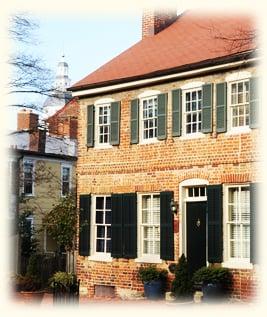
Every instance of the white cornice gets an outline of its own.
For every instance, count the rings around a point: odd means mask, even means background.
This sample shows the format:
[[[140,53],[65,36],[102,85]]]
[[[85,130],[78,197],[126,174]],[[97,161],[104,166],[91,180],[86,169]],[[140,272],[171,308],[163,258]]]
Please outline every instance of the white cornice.
[[[111,92],[115,90],[119,90],[129,88],[133,88],[137,86],[140,86],[149,84],[153,84],[161,81],[173,79],[178,79],[185,76],[201,75],[207,72],[214,71],[218,71],[227,69],[239,66],[243,66],[249,63],[258,61],[260,59],[257,57],[248,59],[229,63],[213,66],[203,68],[190,71],[181,72],[169,75],[166,75],[147,79],[143,79],[129,82],[101,87],[89,89],[77,91],[73,91],[72,94],[73,97],[80,97]]]

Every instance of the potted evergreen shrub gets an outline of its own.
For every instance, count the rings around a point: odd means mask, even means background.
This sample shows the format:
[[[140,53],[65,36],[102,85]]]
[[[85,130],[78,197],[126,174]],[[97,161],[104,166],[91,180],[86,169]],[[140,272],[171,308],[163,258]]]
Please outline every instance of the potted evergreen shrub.
[[[146,298],[151,299],[159,299],[163,297],[165,290],[168,271],[164,269],[159,269],[155,267],[157,266],[151,265],[150,265],[146,267],[140,267],[138,273],[139,278],[140,278],[144,285],[144,293]]]
[[[172,293],[177,301],[182,302],[180,301],[185,302],[192,301],[192,284],[189,272],[188,267],[187,261],[184,255],[183,253],[182,255],[179,259],[178,264],[174,265],[173,265],[169,268],[175,275],[175,277],[173,281],[172,280],[171,289]]]
[[[231,273],[228,268],[214,267],[202,267],[194,273],[192,280],[193,285],[201,285],[202,290],[203,294],[203,299],[204,301],[224,299],[226,298],[229,292],[230,286],[232,282],[232,278]]]

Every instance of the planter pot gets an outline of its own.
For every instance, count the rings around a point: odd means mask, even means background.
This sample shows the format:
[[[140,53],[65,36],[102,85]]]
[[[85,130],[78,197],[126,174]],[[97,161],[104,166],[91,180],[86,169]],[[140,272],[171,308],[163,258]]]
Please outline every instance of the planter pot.
[[[146,298],[151,299],[159,299],[163,298],[164,294],[164,283],[160,280],[152,280],[154,281],[146,282],[144,284],[144,293]]]
[[[43,298],[45,292],[43,291],[20,291],[20,296],[25,303],[31,303],[40,304]]]
[[[221,283],[205,283],[207,284],[203,284],[202,288],[203,296],[203,301],[209,301],[222,299],[225,296],[223,288]]]

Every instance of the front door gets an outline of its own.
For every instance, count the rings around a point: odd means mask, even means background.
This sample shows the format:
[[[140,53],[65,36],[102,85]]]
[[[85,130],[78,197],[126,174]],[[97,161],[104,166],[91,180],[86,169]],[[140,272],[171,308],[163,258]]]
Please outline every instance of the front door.
[[[206,202],[187,202],[186,205],[186,239],[187,258],[190,274],[194,273],[198,269],[206,265],[207,258],[206,257]]]

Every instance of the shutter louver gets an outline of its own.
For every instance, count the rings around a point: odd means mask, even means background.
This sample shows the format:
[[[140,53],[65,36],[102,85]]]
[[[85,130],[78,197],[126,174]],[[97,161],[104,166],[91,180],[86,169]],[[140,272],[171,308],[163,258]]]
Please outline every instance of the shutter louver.
[[[260,79],[255,77],[250,79],[249,87],[250,101],[250,106],[249,104],[250,110],[250,128],[258,128],[259,126],[259,94],[258,90],[259,88],[258,86],[259,80]]]
[[[182,91],[181,89],[177,89],[172,91],[172,136],[181,136],[181,115],[182,97]]]
[[[123,257],[126,258],[136,258],[137,256],[137,196],[134,192],[129,194],[123,194]]]
[[[90,105],[88,106],[87,107],[87,146],[89,147],[93,147],[94,145],[94,105]]]
[[[123,201],[123,195],[121,194],[112,194],[111,197],[111,202],[112,206],[111,208],[112,212],[111,213],[112,217],[111,222],[111,256],[115,258],[122,258],[123,254]]]
[[[220,83],[216,84],[216,129],[217,133],[226,132],[227,128],[227,83]]]
[[[113,145],[119,145],[120,139],[120,102],[112,102],[111,105],[110,124],[110,144]]]
[[[89,195],[80,195],[79,202],[79,251],[79,255],[84,256],[88,256],[90,251],[90,216],[91,200],[91,196]]]
[[[133,99],[135,100],[131,100],[131,144],[137,144],[139,141],[139,99]]]
[[[167,135],[167,93],[163,93],[165,94],[159,94],[158,97],[158,106],[157,125],[157,138],[158,140],[162,140],[166,139]]]
[[[160,258],[164,260],[173,260],[174,258],[174,238],[173,219],[173,215],[171,209],[171,200],[173,196],[173,192],[169,192],[167,191],[165,192],[161,192],[160,195]]]
[[[202,131],[203,133],[207,133],[212,132],[212,114],[213,94],[213,84],[206,84],[202,86]]]
[[[207,198],[208,220],[208,261],[211,263],[221,263],[222,261],[223,240],[222,223],[222,185],[211,185],[207,187]]]
[[[257,240],[259,228],[258,223],[258,201],[259,183],[254,183],[250,184],[250,262],[254,264],[258,264],[257,247],[258,245]]]

